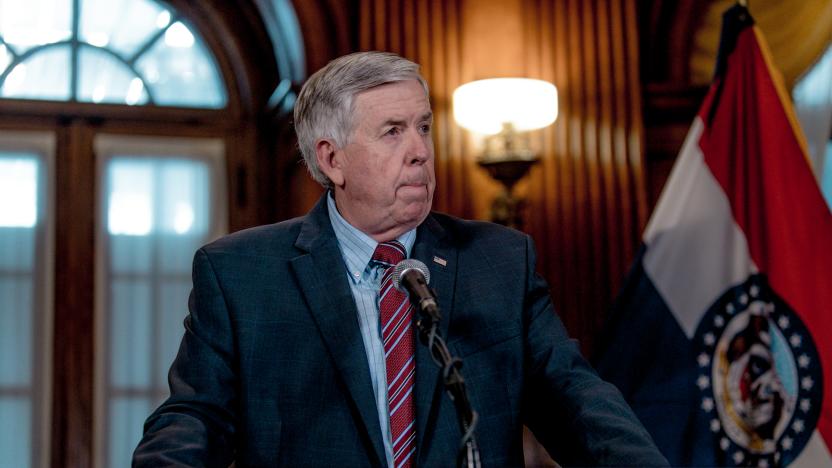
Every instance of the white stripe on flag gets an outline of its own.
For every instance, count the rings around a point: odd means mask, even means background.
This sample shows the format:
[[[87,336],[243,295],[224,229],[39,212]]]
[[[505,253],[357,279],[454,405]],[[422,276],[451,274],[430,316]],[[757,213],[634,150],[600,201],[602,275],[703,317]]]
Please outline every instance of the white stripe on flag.
[[[815,430],[807,444],[799,455],[789,466],[789,468],[813,468],[827,466],[832,466],[832,457],[822,437],[819,432]]]
[[[750,256],[745,236],[733,219],[728,199],[706,164],[699,142],[704,127],[701,119],[696,117],[666,185],[675,189],[663,192],[644,235],[644,241],[647,247],[643,261],[645,270],[687,336],[692,339],[700,320],[712,304],[728,288],[744,281],[750,274],[758,271]],[[678,265],[687,265],[681,270]]]

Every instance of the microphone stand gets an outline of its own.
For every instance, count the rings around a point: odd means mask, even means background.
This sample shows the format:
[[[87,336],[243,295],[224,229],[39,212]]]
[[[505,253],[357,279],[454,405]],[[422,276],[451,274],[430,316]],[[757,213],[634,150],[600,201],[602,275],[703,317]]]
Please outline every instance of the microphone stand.
[[[457,458],[457,465],[462,468],[481,468],[481,461],[479,449],[475,437],[475,431],[478,420],[478,414],[471,406],[461,372],[462,362],[460,358],[452,356],[439,332],[438,328],[440,312],[434,300],[416,302],[420,315],[416,322],[417,327],[421,341],[428,347],[432,358],[442,371],[445,389],[454,405],[463,434]]]

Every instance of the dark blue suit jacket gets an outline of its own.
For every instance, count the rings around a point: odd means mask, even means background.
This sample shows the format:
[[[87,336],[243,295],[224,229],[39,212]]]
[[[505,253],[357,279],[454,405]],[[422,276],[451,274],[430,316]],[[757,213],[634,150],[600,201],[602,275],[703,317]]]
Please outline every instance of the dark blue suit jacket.
[[[236,459],[236,466],[383,466],[385,462],[381,432],[354,301],[323,198],[307,216],[230,235],[200,249],[195,256],[190,311],[181,348],[169,374],[171,397],[146,420],[144,436],[134,455],[134,466],[227,466]],[[441,331],[453,353],[464,360],[463,370],[472,404],[480,415],[477,437],[485,467],[523,465],[522,424],[527,425],[561,464],[646,466],[666,463],[615,388],[596,377],[554,313],[545,282],[535,274],[535,254],[529,236],[488,223],[466,221],[433,213],[419,226],[412,256],[428,265],[442,312]],[[461,436],[454,407],[441,386],[439,371],[424,346],[418,343],[416,357],[417,465],[422,466],[453,466]]]

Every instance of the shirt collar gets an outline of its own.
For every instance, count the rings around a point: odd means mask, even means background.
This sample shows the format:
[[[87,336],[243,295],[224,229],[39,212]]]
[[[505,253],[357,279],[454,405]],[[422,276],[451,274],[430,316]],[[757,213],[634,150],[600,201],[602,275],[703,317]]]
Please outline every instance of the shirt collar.
[[[328,214],[350,277],[353,282],[357,283],[371,273],[369,265],[378,242],[352,225],[340,215],[336,206],[333,193],[329,190],[327,197]],[[405,247],[408,259],[415,241],[416,233],[415,227],[396,238]]]

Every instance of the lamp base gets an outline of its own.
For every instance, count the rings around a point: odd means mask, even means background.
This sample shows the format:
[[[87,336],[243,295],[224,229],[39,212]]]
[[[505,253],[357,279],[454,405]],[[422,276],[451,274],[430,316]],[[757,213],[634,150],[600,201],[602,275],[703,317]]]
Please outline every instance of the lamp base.
[[[509,192],[515,184],[527,174],[530,169],[537,161],[537,159],[504,159],[500,160],[492,159],[482,159],[477,163],[482,167],[486,169],[491,177],[501,182]]]
[[[501,183],[504,187],[504,191],[493,200],[491,210],[491,220],[496,223],[515,228],[519,230],[523,228],[523,217],[522,213],[525,206],[525,200],[519,199],[513,196],[513,188],[518,181],[524,177],[538,160],[534,157],[519,159],[482,159],[477,163],[487,170],[490,176]]]
[[[491,208],[491,220],[496,223],[522,231],[524,224],[523,213],[526,203],[525,199],[515,198],[509,191],[503,191],[493,200]]]

